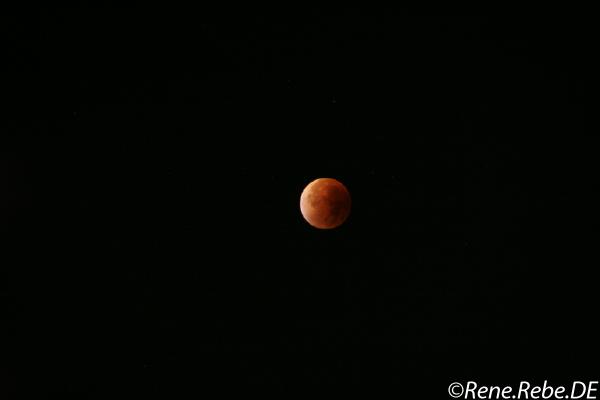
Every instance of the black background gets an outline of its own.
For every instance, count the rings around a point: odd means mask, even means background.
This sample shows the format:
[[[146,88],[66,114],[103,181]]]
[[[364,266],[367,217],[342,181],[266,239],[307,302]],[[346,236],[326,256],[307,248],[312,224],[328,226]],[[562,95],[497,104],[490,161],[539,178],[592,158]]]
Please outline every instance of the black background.
[[[19,45],[10,64],[23,80],[16,80],[2,150],[3,281],[4,323],[14,338],[4,373],[7,395],[35,391],[42,398],[170,398],[184,393],[199,396],[213,389],[227,391],[253,384],[302,390],[326,387],[339,391],[392,389],[391,394],[446,399],[449,382],[472,380],[496,385],[524,379],[561,382],[593,378],[599,366],[592,362],[598,339],[594,263],[580,255],[594,241],[580,234],[591,227],[591,215],[585,212],[593,149],[584,141],[592,109],[595,27],[583,17],[513,16],[434,16],[395,10],[333,9],[230,10],[166,10],[137,7],[41,11],[35,31],[16,24],[13,37]],[[305,184],[318,177],[334,177],[345,183],[354,198],[351,218],[339,229],[320,232],[302,221],[298,199]]]

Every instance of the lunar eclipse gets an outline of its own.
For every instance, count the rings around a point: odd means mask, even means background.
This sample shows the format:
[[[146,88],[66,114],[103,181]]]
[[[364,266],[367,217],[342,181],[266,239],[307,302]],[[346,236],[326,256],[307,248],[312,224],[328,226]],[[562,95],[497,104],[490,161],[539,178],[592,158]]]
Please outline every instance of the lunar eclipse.
[[[303,191],[300,198],[300,210],[305,220],[312,226],[319,229],[332,229],[338,227],[343,224],[349,215],[351,207],[351,199],[350,194],[346,187],[340,182],[332,178],[319,178],[308,184]]]

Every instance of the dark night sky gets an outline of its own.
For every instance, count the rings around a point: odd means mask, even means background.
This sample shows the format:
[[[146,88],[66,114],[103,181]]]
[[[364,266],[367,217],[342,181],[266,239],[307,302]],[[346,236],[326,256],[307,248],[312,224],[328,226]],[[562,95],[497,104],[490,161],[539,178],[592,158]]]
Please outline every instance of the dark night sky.
[[[11,134],[2,141],[2,231],[9,261],[2,263],[6,322],[14,336],[28,342],[7,365],[8,391],[36,391],[52,398],[106,398],[106,394],[167,398],[177,392],[199,395],[216,386],[224,390],[253,383],[304,389],[322,385],[337,389],[393,387],[393,396],[414,392],[422,398],[445,398],[447,385],[454,380],[479,380],[498,385],[516,379],[581,379],[599,371],[584,361],[597,349],[598,332],[588,317],[597,314],[592,262],[582,257],[591,216],[584,211],[592,151],[583,141],[592,108],[587,96],[594,90],[593,25],[580,18],[461,16],[426,16],[391,10],[281,10],[277,13],[217,14],[209,11],[104,9],[42,12],[36,32],[15,31],[20,47],[11,67],[30,76],[15,92],[11,118],[3,123]],[[299,194],[308,182],[323,175],[343,181],[353,195],[353,213],[341,229],[317,231],[301,220]],[[33,97],[39,106],[25,111],[22,105]]]

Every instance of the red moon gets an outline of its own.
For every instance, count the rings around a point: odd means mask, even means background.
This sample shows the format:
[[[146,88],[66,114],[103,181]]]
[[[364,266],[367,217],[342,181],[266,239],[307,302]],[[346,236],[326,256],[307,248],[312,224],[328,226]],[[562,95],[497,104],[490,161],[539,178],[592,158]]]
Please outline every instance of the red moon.
[[[332,178],[319,178],[308,184],[301,194],[300,203],[300,209],[303,216],[307,222],[315,228],[324,229],[330,229],[335,228],[344,223],[350,213],[351,205],[351,199],[350,194],[346,187],[340,182]]]

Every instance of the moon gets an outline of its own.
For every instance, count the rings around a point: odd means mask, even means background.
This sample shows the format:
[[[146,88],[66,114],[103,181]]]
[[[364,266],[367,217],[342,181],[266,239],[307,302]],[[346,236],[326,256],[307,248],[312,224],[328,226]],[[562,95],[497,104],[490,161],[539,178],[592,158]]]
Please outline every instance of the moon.
[[[309,183],[302,192],[300,199],[300,210],[305,220],[312,226],[319,229],[333,229],[343,224],[349,215],[351,207],[351,197],[349,191],[342,183],[335,179],[331,178],[319,178]]]

